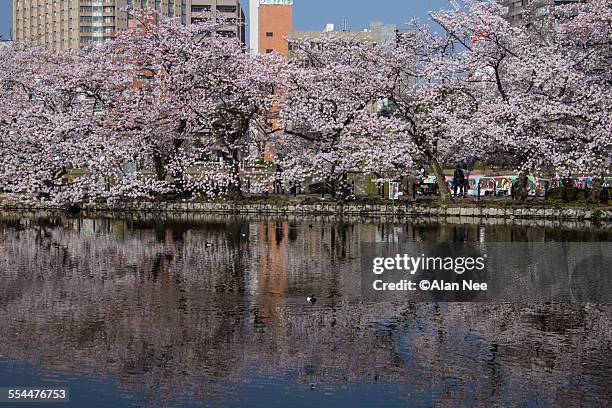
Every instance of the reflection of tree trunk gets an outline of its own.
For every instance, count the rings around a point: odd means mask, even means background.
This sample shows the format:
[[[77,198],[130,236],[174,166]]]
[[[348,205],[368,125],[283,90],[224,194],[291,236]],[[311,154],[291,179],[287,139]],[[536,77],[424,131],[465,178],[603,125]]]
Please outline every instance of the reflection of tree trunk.
[[[446,182],[445,176],[442,169],[440,165],[435,157],[431,156],[430,162],[435,176],[436,176],[437,183],[440,197],[440,201],[443,203],[448,203],[452,202],[450,191]]]

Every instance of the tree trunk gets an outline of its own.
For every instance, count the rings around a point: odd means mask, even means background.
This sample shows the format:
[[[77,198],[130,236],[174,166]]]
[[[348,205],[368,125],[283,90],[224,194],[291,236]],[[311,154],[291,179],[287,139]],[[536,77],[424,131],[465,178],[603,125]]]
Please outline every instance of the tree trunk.
[[[55,189],[55,181],[62,178],[63,176],[67,174],[67,169],[63,167],[54,171],[51,179],[47,179],[42,182],[45,187],[49,188],[50,191]],[[48,198],[52,197],[50,192],[40,192],[37,194],[37,198]]]
[[[156,151],[152,157],[154,166],[155,173],[157,181],[165,181],[166,175],[165,167],[161,156],[159,152],[160,151]]]
[[[184,197],[188,196],[185,186],[184,174],[183,170],[179,167],[178,167],[170,172],[175,192],[179,197]],[[176,157],[179,155],[179,151],[184,141],[183,139],[174,139],[173,144],[173,156]],[[168,172],[164,170],[163,172],[166,176]]]
[[[406,195],[408,196],[408,200],[411,202],[415,202],[416,200],[416,192],[418,180],[414,177],[410,177],[408,178]]]
[[[514,197],[517,201],[521,203],[525,203],[527,199],[528,195],[527,187],[528,179],[527,174],[523,171],[521,171],[516,182],[514,186],[513,193],[514,191]]]
[[[450,191],[446,182],[445,176],[441,167],[436,158],[432,156],[430,160],[430,163],[432,167],[434,174],[436,177],[440,198],[441,203],[449,203],[453,202]]]
[[[599,177],[593,178],[592,183],[587,199],[587,203],[592,204],[598,204],[602,203],[603,199],[603,178]]]
[[[344,201],[348,201],[351,197],[351,187],[348,182],[348,175],[347,173],[343,173],[340,178],[340,184],[339,188],[340,198]]]
[[[182,197],[184,196],[188,196],[185,186],[185,184],[184,173],[180,170],[176,170],[171,173],[171,174],[173,181],[174,188],[177,195]]]
[[[243,199],[241,188],[239,153],[238,149],[234,148],[231,153],[232,154],[231,173],[230,182],[228,188],[227,195],[229,199],[234,200],[239,200]]]

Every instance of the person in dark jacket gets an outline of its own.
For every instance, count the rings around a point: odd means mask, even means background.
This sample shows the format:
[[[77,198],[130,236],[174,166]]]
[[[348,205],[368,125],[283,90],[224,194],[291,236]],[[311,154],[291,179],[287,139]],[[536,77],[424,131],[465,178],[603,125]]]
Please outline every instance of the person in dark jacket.
[[[453,179],[453,184],[454,196],[456,197],[458,196],[458,192],[459,190],[459,194],[463,195],[465,179],[465,175],[463,171],[460,167],[458,164],[454,172]]]
[[[283,184],[282,182],[283,172],[284,172],[282,168],[279,164],[277,164],[275,173],[274,192],[276,194],[284,194]]]

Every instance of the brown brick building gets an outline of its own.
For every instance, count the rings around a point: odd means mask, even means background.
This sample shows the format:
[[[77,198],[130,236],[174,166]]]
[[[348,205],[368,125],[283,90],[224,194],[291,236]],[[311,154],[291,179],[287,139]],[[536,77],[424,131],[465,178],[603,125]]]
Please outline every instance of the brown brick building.
[[[292,16],[293,0],[250,0],[250,47],[253,55],[275,52],[287,56],[289,51],[287,39],[288,34],[293,31],[293,20]]]

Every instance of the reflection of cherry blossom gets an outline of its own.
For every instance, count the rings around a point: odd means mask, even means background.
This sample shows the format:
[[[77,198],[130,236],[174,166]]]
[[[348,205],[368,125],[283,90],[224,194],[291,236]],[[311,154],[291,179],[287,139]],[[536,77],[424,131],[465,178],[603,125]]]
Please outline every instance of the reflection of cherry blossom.
[[[20,216],[0,223],[0,355],[13,362],[31,361],[47,369],[109,377],[131,391],[145,391],[153,405],[170,395],[193,398],[228,397],[243,380],[265,376],[267,380],[298,388],[314,383],[332,392],[341,388],[380,383],[393,384],[413,401],[435,389],[441,405],[453,405],[466,392],[477,405],[496,406],[500,400],[523,403],[526,398],[563,399],[566,404],[602,405],[609,396],[609,383],[612,307],[605,305],[424,304],[359,302],[359,272],[361,241],[383,239],[380,233],[414,236],[420,229],[428,241],[456,236],[455,229],[469,229],[474,240],[479,226],[380,224],[315,222],[315,229],[304,223],[274,219],[261,222],[209,216],[206,222],[175,222],[57,218],[51,219],[27,219]],[[518,227],[487,229],[487,238],[508,239]],[[541,240],[550,235],[535,227],[523,238]],[[585,395],[575,394],[563,386],[576,381]],[[316,305],[305,305],[305,296],[314,292],[319,296]]]

